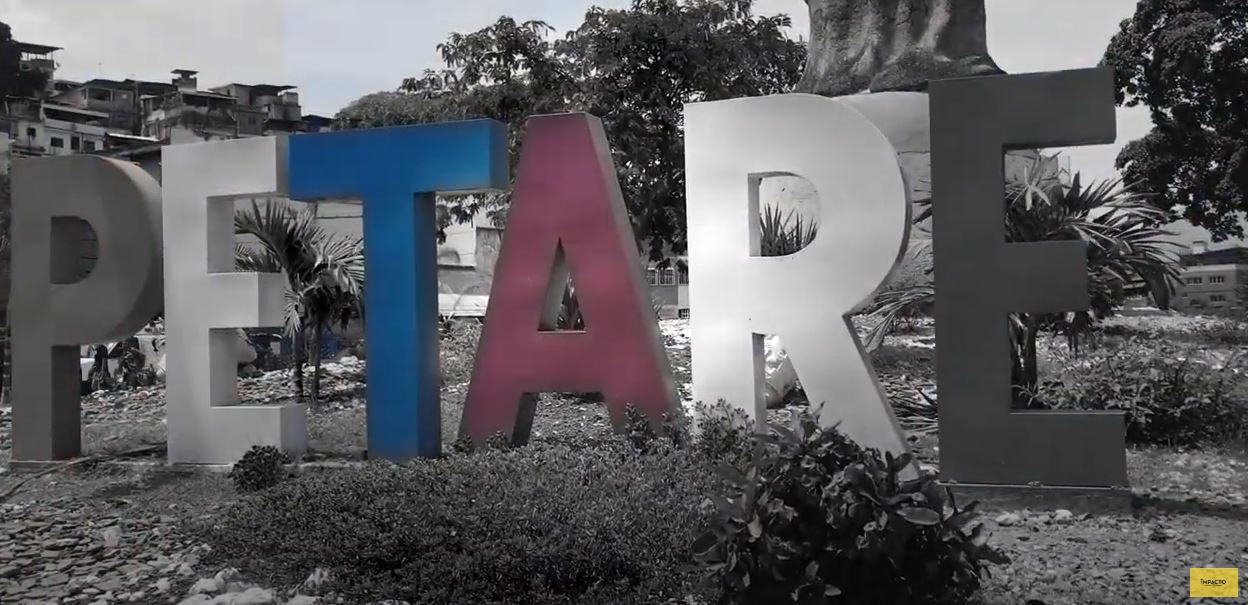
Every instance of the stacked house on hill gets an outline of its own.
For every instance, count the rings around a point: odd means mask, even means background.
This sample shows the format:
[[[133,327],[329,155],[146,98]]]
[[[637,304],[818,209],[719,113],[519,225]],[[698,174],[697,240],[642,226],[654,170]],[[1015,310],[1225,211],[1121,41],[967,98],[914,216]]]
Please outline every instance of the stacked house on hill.
[[[84,81],[57,79],[54,54],[62,49],[49,45],[18,43],[22,51],[22,69],[41,69],[48,77],[46,89],[28,97],[0,97],[0,173],[7,173],[13,160],[72,154],[92,154],[133,162],[160,180],[160,150],[167,145],[283,134],[296,135],[330,130],[332,118],[304,113],[296,85],[234,82],[202,89],[196,70],[176,69],[168,81],[96,78]],[[500,230],[483,218],[466,225],[454,225],[447,229],[447,240],[439,249],[439,279],[446,313],[483,316]],[[362,236],[362,209],[358,200],[331,200],[309,205],[327,231],[347,235]],[[94,242],[88,229],[83,231],[83,275],[94,263]],[[7,274],[0,277],[1,290],[7,295]],[[239,207],[250,206],[250,200],[239,200]]]

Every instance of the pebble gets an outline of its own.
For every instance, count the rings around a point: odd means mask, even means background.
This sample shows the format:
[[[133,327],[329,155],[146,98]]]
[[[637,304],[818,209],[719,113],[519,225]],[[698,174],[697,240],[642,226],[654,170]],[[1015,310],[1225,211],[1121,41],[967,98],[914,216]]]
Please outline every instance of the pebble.
[[[1020,515],[1012,512],[1004,513],[995,518],[995,522],[999,525],[1008,527],[1019,524],[1022,520]]]
[[[193,595],[196,594],[209,594],[218,592],[222,588],[221,584],[214,578],[204,578],[199,580],[190,588],[189,593]]]
[[[82,424],[101,423],[123,423],[162,422],[166,419],[165,394],[163,384],[116,391],[97,391],[81,398]],[[321,384],[322,404],[317,411],[338,411],[362,406],[363,386],[365,382],[365,362],[349,356],[336,361],[324,363]],[[243,402],[286,403],[292,398],[291,375],[289,370],[277,370],[238,380],[238,395]],[[11,406],[0,406],[0,445],[8,445],[12,412]],[[309,365],[306,378],[311,379],[311,369]]]
[[[313,571],[300,587],[300,593],[308,595],[318,595],[325,583],[332,579],[332,574],[330,570],[326,568],[320,567]]]
[[[182,564],[183,557],[201,548],[190,539],[178,536],[176,520],[138,511],[92,508],[90,502],[69,498],[26,504],[7,503],[0,506],[0,603],[50,602],[87,604],[94,601],[117,602],[135,602],[151,596],[146,587],[164,586],[166,592],[172,588],[175,575],[141,562],[164,559]],[[135,539],[123,542],[119,527],[124,523]]]

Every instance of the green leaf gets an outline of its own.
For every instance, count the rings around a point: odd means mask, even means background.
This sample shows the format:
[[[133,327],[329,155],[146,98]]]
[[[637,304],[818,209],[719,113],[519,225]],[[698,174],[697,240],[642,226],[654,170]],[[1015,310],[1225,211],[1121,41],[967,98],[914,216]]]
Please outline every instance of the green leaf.
[[[930,526],[939,524],[941,520],[941,514],[928,508],[914,507],[904,507],[897,511],[902,518],[915,525]]]
[[[899,472],[909,466],[913,460],[913,456],[910,452],[906,452],[893,459],[890,453],[888,463],[889,461],[888,468],[891,472]]]
[[[701,559],[710,557],[716,554],[719,549],[719,538],[712,532],[707,532],[700,535],[692,544],[691,549],[694,556]]]
[[[988,535],[983,525],[976,525],[972,531],[971,536],[971,543],[977,547],[982,547],[986,545],[988,541]]]

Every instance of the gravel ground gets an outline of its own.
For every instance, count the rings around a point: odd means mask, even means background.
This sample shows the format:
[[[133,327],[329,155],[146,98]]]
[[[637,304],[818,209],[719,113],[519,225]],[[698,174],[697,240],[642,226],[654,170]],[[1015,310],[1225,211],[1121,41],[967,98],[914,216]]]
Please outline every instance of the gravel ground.
[[[1248,573],[1248,521],[1181,515],[1125,517],[1098,517],[1054,523],[1052,513],[1021,512],[996,514],[986,525],[993,530],[991,542],[1013,559],[1010,566],[995,569],[983,592],[983,601],[988,604],[1108,605],[1188,602],[1189,567],[1232,567]],[[1221,599],[1217,603],[1248,603],[1248,582],[1241,578],[1241,599]]]
[[[293,597],[246,585],[228,570],[202,569],[200,548],[184,528],[197,519],[214,514],[237,495],[221,473],[154,470],[140,463],[87,465],[27,481],[0,505],[0,603],[217,603],[282,602]],[[1014,559],[1009,567],[995,569],[983,592],[983,602],[991,605],[1021,603],[1160,603],[1186,600],[1188,566],[1248,568],[1248,519],[1243,502],[1248,489],[1248,457],[1237,451],[1184,451],[1146,447],[1127,453],[1132,481],[1137,488],[1172,500],[1196,499],[1232,505],[1236,513],[1219,516],[1146,512],[1131,516],[1109,516],[1055,520],[1054,512],[987,510],[986,517],[995,544]],[[106,454],[164,442],[163,390],[156,388],[84,397],[84,449],[87,454]],[[363,364],[350,359],[327,366],[324,402],[309,411],[311,458],[358,459],[364,446]],[[604,407],[572,397],[544,395],[534,423],[533,439],[609,433],[610,427]],[[930,336],[921,331],[898,339],[873,356],[891,394],[915,392],[911,385],[930,379]],[[458,429],[468,365],[462,359],[450,359],[456,370],[448,373],[443,395],[444,441],[449,447]],[[277,374],[240,380],[240,393],[251,402],[277,402],[289,397],[288,376]],[[676,375],[688,399],[688,343],[681,322],[662,322]],[[0,409],[0,462],[8,459],[9,409]],[[915,440],[922,458],[934,462],[935,437]],[[0,495],[25,479],[0,473]],[[298,596],[289,602],[307,604],[310,598]],[[159,452],[145,462],[160,460]]]

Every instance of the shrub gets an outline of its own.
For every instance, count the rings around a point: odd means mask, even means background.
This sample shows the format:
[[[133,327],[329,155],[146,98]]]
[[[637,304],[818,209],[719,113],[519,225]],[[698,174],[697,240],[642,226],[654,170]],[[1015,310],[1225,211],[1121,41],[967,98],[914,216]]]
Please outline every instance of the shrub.
[[[1236,357],[1220,360],[1195,346],[1166,343],[1149,338],[1131,337],[1112,349],[1096,350],[1077,358],[1054,351],[1054,376],[1042,382],[1037,396],[1049,409],[1118,410],[1126,412],[1127,440],[1132,443],[1189,446],[1243,442],[1248,436],[1248,366]]]
[[[267,489],[276,485],[290,475],[284,466],[290,462],[290,458],[283,452],[272,446],[253,446],[231,469],[229,476],[237,491],[245,493]]]
[[[470,379],[473,368],[476,353],[482,330],[482,324],[474,320],[449,319],[442,322],[440,333],[440,366],[443,387],[451,387],[466,386]]]
[[[750,463],[753,452],[757,444],[754,420],[739,408],[728,405],[725,401],[719,400],[714,406],[707,405],[700,402],[695,406],[696,425],[697,429],[696,434],[687,440],[698,455],[712,463],[723,463],[742,470]]]
[[[717,513],[711,529],[695,542],[695,555],[721,590],[726,603],[825,603],[828,597],[839,596],[844,602],[859,604],[931,603],[964,603],[978,590],[986,561],[1003,563],[1007,560],[987,546],[983,526],[975,522],[975,504],[946,512],[944,496],[930,473],[905,481],[898,473],[910,463],[908,455],[898,459],[860,448],[834,429],[823,430],[808,416],[796,416],[792,428],[772,426],[755,463],[742,473],[728,465],[722,470],[736,489],[716,501]]]
[[[690,544],[706,524],[701,502],[717,485],[713,469],[686,451],[655,445],[642,454],[622,439],[590,450],[542,444],[394,465],[374,462],[361,470],[305,476],[242,499],[203,532],[221,564],[254,570],[261,579],[290,587],[321,565],[334,570],[338,591],[362,602],[398,598],[429,605],[441,603],[655,603],[684,594],[694,579],[682,565],[691,561]]]
[[[1106,336],[1135,337],[1143,337],[1218,347],[1240,347],[1248,345],[1248,325],[1241,320],[1203,316],[1172,315],[1129,317],[1114,317],[1104,320],[1098,331]]]
[[[1198,328],[1194,330],[1192,341],[1196,343],[1220,347],[1242,347],[1248,345],[1248,331],[1242,323],[1234,321],[1225,321]]]

